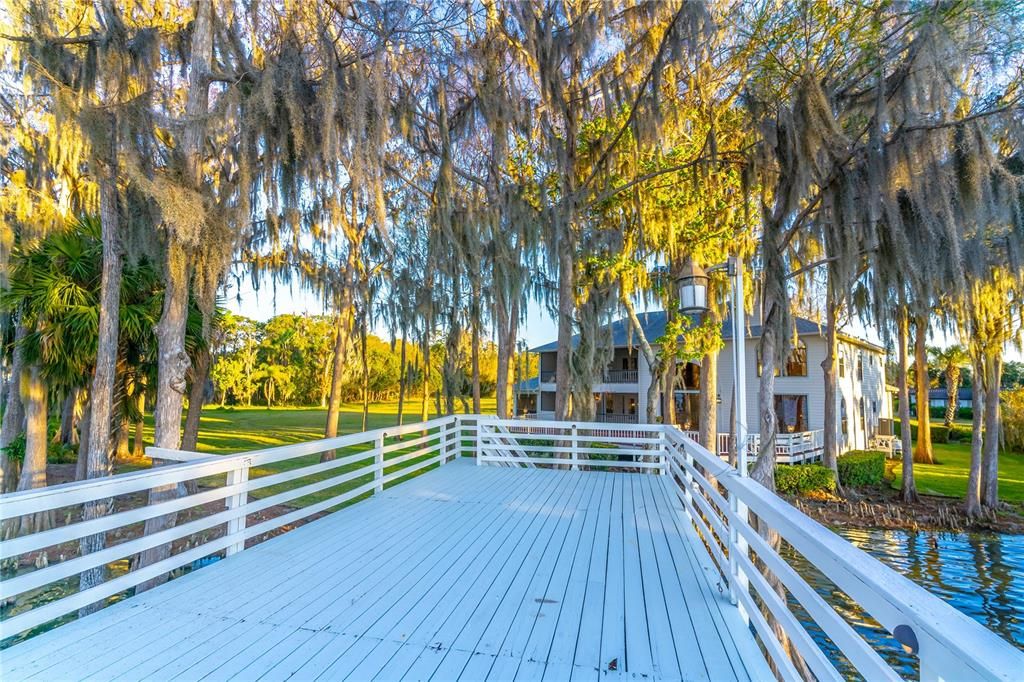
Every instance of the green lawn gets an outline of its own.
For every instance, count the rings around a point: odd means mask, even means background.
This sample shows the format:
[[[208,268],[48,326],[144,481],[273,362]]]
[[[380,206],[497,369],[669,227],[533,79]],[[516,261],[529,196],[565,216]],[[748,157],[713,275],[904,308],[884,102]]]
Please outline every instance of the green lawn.
[[[326,417],[326,409],[311,408],[220,407],[213,406],[203,410],[197,450],[217,454],[232,454],[314,440],[322,438]],[[367,466],[372,460],[368,457],[352,463],[283,483],[252,491],[251,498],[258,499],[327,479]],[[332,497],[369,482],[372,475],[366,475],[288,502],[291,506],[306,506]],[[319,462],[320,454],[315,454],[254,468],[250,472],[251,479],[313,465]],[[397,424],[397,402],[371,404],[368,416],[367,431]],[[360,404],[342,405],[339,423],[339,435],[362,431],[362,413]],[[404,410],[406,424],[420,421],[420,404],[418,400]],[[338,458],[372,449],[372,444],[367,443],[338,449]],[[394,470],[411,466],[436,454],[432,453],[401,463],[398,467],[384,470],[389,474]],[[117,467],[120,472],[148,466],[146,462],[124,462]],[[218,486],[225,484],[225,475],[200,480],[200,485]],[[421,444],[410,448],[397,449],[387,454],[387,459],[400,456],[425,446]],[[147,419],[144,437],[146,446],[152,443],[152,421]],[[482,401],[482,412],[495,412],[495,402],[493,398]],[[431,404],[430,419],[438,415]],[[388,438],[387,444],[399,442],[394,438]],[[407,439],[415,438],[420,434],[410,434]]]
[[[970,442],[953,442],[946,444],[932,444],[936,464],[931,465],[915,463],[914,469],[916,483],[919,493],[964,498],[966,491],[970,459]],[[1019,453],[1001,452],[999,460],[999,491],[1000,499],[1007,502],[1024,503],[1024,455]],[[902,474],[902,466],[898,463],[894,469],[893,487],[899,487]],[[916,422],[911,421],[912,426],[916,426]]]

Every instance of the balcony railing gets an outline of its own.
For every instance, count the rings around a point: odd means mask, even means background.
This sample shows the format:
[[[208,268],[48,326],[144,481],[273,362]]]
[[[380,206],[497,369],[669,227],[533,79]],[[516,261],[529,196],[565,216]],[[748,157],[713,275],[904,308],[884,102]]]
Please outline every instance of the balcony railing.
[[[605,383],[637,383],[638,379],[638,371],[634,369],[635,370],[607,370],[604,372],[603,379]]]
[[[776,460],[780,463],[798,463],[819,460],[822,456],[824,447],[822,430],[777,434],[775,444]],[[724,459],[729,457],[732,437],[730,433],[723,433],[719,432],[717,438],[717,454]],[[760,434],[749,434],[747,442],[747,450],[751,460],[758,454],[760,446]],[[700,441],[698,431],[680,431],[685,435],[696,442]]]
[[[598,414],[596,420],[599,422],[606,423],[636,424],[638,420],[636,414],[620,414],[606,413],[604,414]]]
[[[636,369],[626,370],[620,370],[606,369],[602,374],[600,381],[604,383],[621,384],[634,384],[638,382],[638,372]],[[557,374],[553,371],[540,371],[540,383],[553,383]]]

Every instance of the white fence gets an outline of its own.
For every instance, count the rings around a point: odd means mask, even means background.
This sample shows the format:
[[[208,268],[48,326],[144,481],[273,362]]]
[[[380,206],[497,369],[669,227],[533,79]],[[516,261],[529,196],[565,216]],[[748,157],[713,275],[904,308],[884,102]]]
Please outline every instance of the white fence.
[[[777,434],[775,444],[776,461],[780,463],[793,464],[819,460],[822,456],[824,449],[823,430],[818,430],[811,431]],[[728,458],[730,452],[732,436],[730,433],[717,433],[717,454],[723,458]],[[760,434],[749,434],[747,438],[747,451],[751,461],[756,457],[760,446]],[[699,431],[682,431],[683,434],[699,443]]]
[[[746,618],[782,679],[800,679],[803,665],[817,680],[842,680],[836,660],[825,654],[791,606],[795,601],[865,679],[898,679],[896,672],[853,627],[856,616],[831,607],[766,539],[769,531],[777,535],[918,656],[922,679],[1018,680],[1024,665],[1024,655],[986,628],[856,548],[758,484],[745,477],[672,426],[507,420],[483,416],[459,416],[230,456],[152,450],[161,459],[190,460],[144,471],[0,496],[0,521],[15,521],[24,515],[58,510],[67,522],[54,528],[14,538],[0,544],[0,559],[7,560],[51,548],[77,549],[81,538],[140,525],[145,519],[200,509],[206,512],[153,535],[135,534],[90,554],[79,555],[0,581],[0,598],[6,601],[47,586],[64,585],[68,595],[0,620],[0,639],[12,636],[121,593],[141,583],[215,554],[230,554],[284,526],[383,490],[385,486],[463,454],[476,454],[478,465],[537,466],[659,474],[675,495],[729,589],[730,597]],[[152,548],[178,542],[177,552],[154,564],[116,576],[82,591],[74,591],[76,575]],[[199,492],[154,504],[139,501],[151,488],[204,479]],[[111,514],[81,521],[83,504],[113,501]],[[320,453],[334,451],[338,458],[320,462]],[[271,519],[259,515],[277,510]]]
[[[327,512],[359,497],[383,491],[384,486],[460,455],[464,428],[469,439],[475,435],[475,421],[467,418],[465,426],[454,416],[426,422],[227,456],[221,456],[148,448],[147,454],[166,460],[188,461],[137,472],[9,494],[0,496],[0,521],[16,523],[23,516],[48,512],[68,518],[69,523],[0,542],[0,560],[9,561],[51,547],[59,550],[50,554],[71,554],[71,558],[0,581],[0,601],[5,602],[54,584],[70,594],[0,620],[0,641],[121,593],[137,585],[220,552],[230,555],[245,548],[245,542],[316,514]],[[143,551],[177,542],[180,551],[142,569],[131,570],[80,592],[71,583],[83,572],[136,556]],[[152,488],[178,485],[205,478],[201,492],[150,505],[146,498]],[[138,525],[149,519],[185,511],[199,515],[149,536],[138,533]],[[119,530],[130,538],[89,554],[78,555],[79,540],[104,532],[109,537]],[[85,503],[108,504],[113,513],[89,520],[81,520]],[[262,517],[276,511],[278,515],[249,523],[249,517],[258,514]],[[337,458],[320,462],[321,453],[334,452]],[[210,503],[222,503],[222,512],[209,508]]]
[[[843,654],[851,666],[868,680],[901,679],[895,670],[854,628],[854,615],[833,609],[759,532],[759,526],[774,533],[822,573],[919,658],[921,680],[1018,680],[1024,667],[1024,655],[993,632],[857,548],[749,478],[740,477],[734,469],[673,426],[640,425],[612,433],[603,425],[595,423],[482,419],[479,433],[478,464],[570,466],[575,469],[642,471],[664,475],[728,585],[732,599],[751,626],[782,679],[801,679],[801,665],[792,659],[787,648],[795,650],[808,671],[819,680],[840,680],[844,677],[833,660],[822,650],[790,605],[791,596]],[[491,433],[503,433],[503,447],[493,445]],[[786,635],[779,638],[774,628],[779,627]]]

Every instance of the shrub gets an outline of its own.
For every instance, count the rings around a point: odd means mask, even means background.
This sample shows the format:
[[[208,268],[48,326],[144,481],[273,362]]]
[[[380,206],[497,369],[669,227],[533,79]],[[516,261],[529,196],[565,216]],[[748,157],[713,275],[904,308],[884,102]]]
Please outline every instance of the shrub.
[[[854,487],[876,485],[880,484],[884,478],[886,454],[882,451],[866,450],[858,450],[848,452],[838,458],[837,463],[840,483],[844,486]]]
[[[933,443],[948,443],[950,439],[950,429],[943,425],[932,423],[931,428],[931,438]],[[916,443],[917,433],[917,421],[911,418],[910,423],[912,441]],[[900,437],[902,433],[901,424],[900,420],[894,420],[893,425],[894,436]],[[970,431],[968,429],[967,433],[969,438]]]
[[[969,442],[972,437],[972,428],[967,426],[958,425],[954,425],[949,428],[949,433],[948,435],[949,441],[956,442]]]
[[[944,420],[946,412],[946,407],[931,407],[929,411],[931,418],[935,419]]]
[[[782,494],[803,495],[813,492],[826,492],[835,493],[836,485],[833,473],[829,468],[816,464],[802,464],[800,465],[787,465],[777,466],[775,473],[777,491]]]
[[[1024,388],[1018,388],[1011,390],[1004,390],[1001,394],[1003,425],[1006,447],[1010,450],[1024,452]]]

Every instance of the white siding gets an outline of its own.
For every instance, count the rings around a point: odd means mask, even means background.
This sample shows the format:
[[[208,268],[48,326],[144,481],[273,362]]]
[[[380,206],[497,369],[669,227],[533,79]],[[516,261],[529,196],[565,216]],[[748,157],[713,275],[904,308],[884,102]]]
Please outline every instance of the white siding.
[[[836,427],[841,451],[866,448],[871,436],[876,433],[879,418],[891,418],[891,404],[885,392],[884,368],[885,360],[882,351],[841,339],[838,352],[845,358],[844,376],[837,376],[837,410]],[[775,395],[807,395],[807,424],[809,431],[824,429],[825,394],[822,364],[826,354],[826,339],[816,333],[800,337],[807,348],[807,376],[778,376],[775,380]],[[731,430],[733,391],[733,372],[732,341],[727,339],[719,355],[717,379],[718,430],[725,433]],[[757,354],[757,339],[748,338],[746,344],[747,402],[745,411],[748,431],[755,434],[759,429]],[[647,392],[651,379],[651,369],[641,354],[638,361],[637,404],[638,422],[646,421]],[[594,392],[628,393],[635,389],[633,384],[597,384]],[[841,429],[841,406],[844,398],[846,402],[849,434],[844,438]],[[857,363],[859,357],[863,358],[863,381],[858,380]],[[661,417],[661,401],[655,407],[655,416]],[[542,390],[554,390],[554,383],[542,385]],[[860,405],[861,398],[865,401],[863,419]]]

